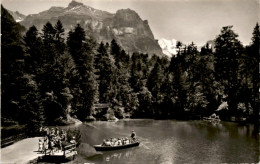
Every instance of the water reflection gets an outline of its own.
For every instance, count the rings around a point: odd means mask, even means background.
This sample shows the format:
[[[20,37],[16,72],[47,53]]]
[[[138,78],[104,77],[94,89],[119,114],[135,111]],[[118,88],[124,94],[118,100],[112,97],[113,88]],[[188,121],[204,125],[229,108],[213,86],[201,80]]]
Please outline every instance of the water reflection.
[[[133,157],[133,154],[132,149],[131,151],[115,152],[104,155],[104,159],[102,160],[107,161],[122,160],[126,160]]]

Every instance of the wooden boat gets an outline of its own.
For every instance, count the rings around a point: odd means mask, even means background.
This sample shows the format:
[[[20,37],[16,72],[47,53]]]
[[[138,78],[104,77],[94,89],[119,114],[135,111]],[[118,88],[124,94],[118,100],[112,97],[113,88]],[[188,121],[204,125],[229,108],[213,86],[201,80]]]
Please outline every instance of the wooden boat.
[[[128,148],[132,147],[139,146],[140,143],[138,141],[136,142],[135,142],[128,144],[123,145],[111,146],[94,145],[94,147],[96,150],[97,151],[108,151],[122,149]]]

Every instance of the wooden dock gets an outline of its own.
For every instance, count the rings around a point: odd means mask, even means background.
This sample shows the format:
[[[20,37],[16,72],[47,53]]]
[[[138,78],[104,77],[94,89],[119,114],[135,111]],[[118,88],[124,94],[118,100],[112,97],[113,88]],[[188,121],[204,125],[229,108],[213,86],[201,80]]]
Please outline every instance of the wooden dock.
[[[74,160],[74,159],[77,154],[76,148],[76,144],[71,144],[66,146],[62,149],[64,150],[59,150],[52,152],[50,150],[46,150],[44,153],[44,155],[38,160],[42,161],[59,162],[66,160]]]

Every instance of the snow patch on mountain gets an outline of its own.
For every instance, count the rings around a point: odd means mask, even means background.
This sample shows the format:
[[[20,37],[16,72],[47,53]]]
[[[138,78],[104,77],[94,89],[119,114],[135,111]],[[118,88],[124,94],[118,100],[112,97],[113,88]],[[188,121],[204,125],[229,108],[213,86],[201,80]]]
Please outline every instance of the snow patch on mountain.
[[[163,38],[159,40],[158,43],[160,46],[162,50],[163,54],[167,55],[169,57],[175,56],[177,54],[177,50],[176,46],[177,40],[174,39],[170,40],[168,40]]]
[[[19,17],[14,21],[19,22],[21,21],[24,20],[23,18]]]
[[[75,6],[77,7],[70,8],[65,12],[75,11],[80,8],[82,7],[80,6]]]

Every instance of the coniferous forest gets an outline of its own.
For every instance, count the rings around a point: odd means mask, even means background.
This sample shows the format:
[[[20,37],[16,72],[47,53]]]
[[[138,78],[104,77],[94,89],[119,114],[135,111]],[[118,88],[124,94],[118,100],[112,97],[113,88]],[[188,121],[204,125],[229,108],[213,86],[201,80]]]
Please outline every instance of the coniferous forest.
[[[230,25],[222,28],[214,41],[215,46],[211,47],[207,44],[199,50],[195,44],[184,45],[181,41],[177,43],[178,54],[170,59],[166,57],[159,58],[156,54],[146,54],[138,53],[128,54],[114,39],[109,43],[98,43],[86,34],[84,29],[78,24],[66,35],[61,20],[54,24],[47,22],[41,30],[32,25],[28,30],[16,22],[2,5],[1,9],[2,57],[2,108],[1,114],[2,126],[13,125],[25,125],[29,135],[43,125],[50,125],[65,124],[68,119],[72,117],[84,121],[92,116],[98,118],[100,111],[96,110],[95,104],[111,104],[110,108],[103,114],[122,118],[126,117],[137,118],[176,119],[200,119],[213,113],[220,115],[220,119],[230,121],[230,117],[247,118],[248,122],[255,123],[258,128],[259,114],[259,53],[260,29],[258,23],[252,30],[252,39],[250,45],[243,46]]]

